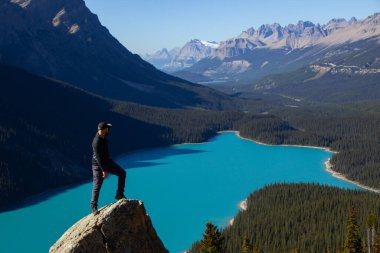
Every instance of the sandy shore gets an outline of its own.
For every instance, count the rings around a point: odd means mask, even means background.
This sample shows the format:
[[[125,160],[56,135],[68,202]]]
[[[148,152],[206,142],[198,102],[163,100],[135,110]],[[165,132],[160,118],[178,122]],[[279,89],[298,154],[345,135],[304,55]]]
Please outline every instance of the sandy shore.
[[[325,150],[325,151],[333,153],[339,153],[336,151],[334,151],[329,148],[316,146],[299,145],[283,144],[276,145],[274,144],[269,144],[261,142],[247,138],[241,136],[239,131],[232,130],[228,130],[226,131],[222,131],[216,132],[222,134],[220,133],[230,132],[235,133],[239,138],[257,143],[258,144],[269,146],[282,146],[297,147],[312,148]]]
[[[335,177],[341,180],[343,180],[364,189],[378,193],[380,193],[380,190],[375,188],[364,185],[356,181],[351,180],[347,178],[344,174],[337,172],[332,169],[332,165],[330,162],[330,157],[325,163],[325,170],[330,173]],[[220,134],[226,132],[231,132],[235,133],[238,137],[246,140],[254,142],[258,144],[270,146],[280,146],[299,147],[312,148],[321,149],[335,154],[339,152],[335,151],[334,151],[328,148],[315,146],[297,145],[287,145],[289,144],[281,145],[276,145],[268,144],[257,141],[243,137],[241,136],[239,131],[236,131],[230,130],[228,131],[219,131],[218,133]]]
[[[336,177],[337,178],[351,183],[355,185],[364,189],[378,193],[380,193],[380,190],[375,188],[370,187],[362,184],[356,181],[351,180],[347,178],[344,174],[337,172],[333,170],[332,169],[332,165],[330,162],[330,158],[325,162],[325,166],[326,170],[327,171],[332,174],[332,176]]]

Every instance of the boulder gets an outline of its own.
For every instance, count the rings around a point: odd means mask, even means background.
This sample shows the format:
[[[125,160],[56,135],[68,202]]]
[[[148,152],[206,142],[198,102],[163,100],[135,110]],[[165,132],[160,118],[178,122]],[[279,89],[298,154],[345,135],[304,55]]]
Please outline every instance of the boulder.
[[[49,252],[53,253],[109,253],[167,253],[168,251],[163,244],[156,232],[142,202],[138,200],[133,200],[121,199],[100,209],[97,215],[91,214],[81,219],[66,231],[56,243],[50,248]]]

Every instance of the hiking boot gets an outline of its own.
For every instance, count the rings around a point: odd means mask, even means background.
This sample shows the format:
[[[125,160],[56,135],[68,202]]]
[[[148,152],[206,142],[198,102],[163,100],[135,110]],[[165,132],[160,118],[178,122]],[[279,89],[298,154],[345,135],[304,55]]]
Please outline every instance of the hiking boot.
[[[91,206],[92,212],[94,215],[100,214],[99,213],[99,211],[96,206]]]
[[[125,195],[122,193],[117,193],[115,197],[115,199],[119,200],[125,198],[123,199],[127,199]]]

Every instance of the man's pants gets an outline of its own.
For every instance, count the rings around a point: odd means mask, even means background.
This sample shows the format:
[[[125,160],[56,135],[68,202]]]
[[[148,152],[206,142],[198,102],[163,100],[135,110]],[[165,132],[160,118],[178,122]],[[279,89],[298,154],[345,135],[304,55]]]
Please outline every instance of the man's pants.
[[[103,176],[102,171],[99,166],[95,165],[92,165],[93,177],[93,186],[91,204],[92,207],[97,207],[99,195],[100,190],[104,179]],[[124,192],[125,182],[126,176],[126,172],[117,164],[113,161],[109,160],[105,169],[106,171],[110,173],[118,176],[118,186],[116,195],[125,193]]]

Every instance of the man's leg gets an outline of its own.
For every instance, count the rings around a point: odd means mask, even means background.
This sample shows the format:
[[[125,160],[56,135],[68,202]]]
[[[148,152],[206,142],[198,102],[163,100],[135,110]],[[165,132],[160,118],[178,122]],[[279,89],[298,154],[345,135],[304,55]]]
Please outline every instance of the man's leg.
[[[118,176],[118,186],[117,190],[116,197],[119,195],[123,195],[124,193],[125,184],[126,176],[126,171],[121,168],[118,164],[111,160],[110,160],[108,164],[107,165],[107,171],[113,174]]]
[[[93,175],[93,187],[92,191],[91,208],[97,209],[99,194],[103,182],[103,178],[102,171],[98,166],[92,165]]]

